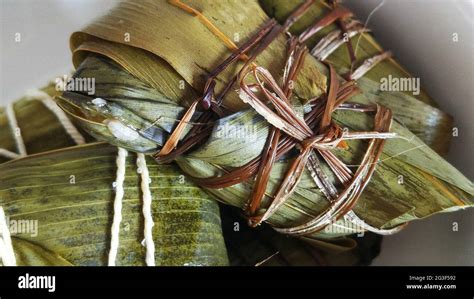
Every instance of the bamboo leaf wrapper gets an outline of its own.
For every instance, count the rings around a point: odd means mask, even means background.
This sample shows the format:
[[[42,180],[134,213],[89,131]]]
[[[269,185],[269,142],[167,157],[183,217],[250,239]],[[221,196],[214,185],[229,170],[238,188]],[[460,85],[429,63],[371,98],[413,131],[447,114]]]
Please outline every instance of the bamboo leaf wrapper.
[[[125,1],[108,14],[71,37],[71,45],[77,70],[76,77],[96,75],[97,93],[94,97],[76,93],[65,93],[59,100],[59,104],[89,132],[96,138],[140,152],[152,153],[158,151],[173,129],[173,124],[163,119],[179,120],[185,108],[202,89],[207,74],[231,52],[198,18],[164,1],[150,2]],[[394,120],[391,130],[400,137],[387,141],[373,177],[354,209],[355,213],[370,225],[379,228],[389,228],[439,212],[472,206],[473,184],[405,126]],[[212,133],[205,144],[177,159],[177,163],[186,174],[204,178],[223,174],[225,170],[240,166],[261,154],[269,129],[269,124],[252,109],[245,107],[236,92],[230,92],[222,103],[229,115],[215,121]],[[226,1],[211,3],[200,1],[185,1],[210,20],[227,36],[233,36],[236,31],[243,42],[268,19],[257,1]],[[321,213],[329,204],[306,170],[301,181],[290,198],[268,221],[276,227],[286,227],[302,223]],[[328,69],[308,54],[303,68],[295,84],[293,101],[294,108],[302,113],[308,100],[326,93]],[[282,33],[257,59],[256,63],[268,69],[278,81],[281,77],[285,58],[286,38]],[[243,208],[252,190],[252,180],[231,187],[207,190],[222,201]],[[333,121],[352,131],[367,131],[373,127],[371,116],[343,110],[333,113]],[[334,154],[348,165],[358,165],[367,143],[362,140],[348,141],[348,148],[334,150]],[[272,171],[263,206],[268,204],[278,182],[282,180],[292,156],[288,155],[276,163]],[[353,97],[350,101],[363,104],[384,103],[384,95],[377,95],[368,80],[363,93]],[[133,141],[118,138],[107,124],[115,120],[139,133]],[[232,67],[220,74],[216,79],[218,92],[238,71],[239,67]],[[245,138],[222,133],[226,126],[233,128],[247,128]],[[410,116],[405,104],[391,106],[396,117]],[[419,106],[428,105],[424,101],[403,95],[395,95]],[[321,231],[316,237],[336,237],[340,235]],[[100,108],[91,102],[96,97],[106,100]],[[327,166],[323,165],[332,182],[336,181]],[[130,34],[130,41],[123,41],[124,31]],[[404,184],[399,184],[399,176],[404,177]],[[150,127],[154,134],[147,135],[142,132],[150,132]],[[339,224],[348,225],[342,219]]]
[[[35,236],[29,231],[22,231],[12,235],[12,242],[18,265],[106,265],[111,235],[110,229],[114,215],[113,205],[115,193],[113,183],[116,178],[116,164],[117,148],[105,144],[95,143],[51,151],[14,160],[0,165],[0,204],[9,218],[9,224],[27,220],[36,221],[37,229]],[[150,159],[146,159],[152,184],[150,188],[153,198],[151,207],[154,223],[152,233],[155,246],[155,265],[226,265],[228,261],[222,233],[218,204],[198,187],[185,179],[174,165],[158,165]],[[122,203],[122,221],[120,225],[118,254],[116,260],[116,265],[145,265],[145,247],[141,244],[143,237],[142,191],[140,189],[140,175],[137,171],[136,156],[131,153],[126,160],[124,188],[124,197]],[[72,174],[75,183],[70,183]]]

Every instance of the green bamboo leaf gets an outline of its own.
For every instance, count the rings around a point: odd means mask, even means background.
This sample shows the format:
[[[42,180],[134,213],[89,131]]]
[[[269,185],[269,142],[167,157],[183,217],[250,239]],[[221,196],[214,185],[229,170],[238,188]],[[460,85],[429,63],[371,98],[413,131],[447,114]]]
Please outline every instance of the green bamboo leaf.
[[[60,255],[32,242],[20,239],[21,238],[13,238],[12,243],[16,258],[17,265],[22,266],[73,266],[70,262],[66,260]]]
[[[124,1],[99,20],[71,36],[71,47],[74,52],[73,60],[77,68],[86,56],[82,51],[91,47],[93,52],[108,56],[127,70],[135,69],[131,73],[146,82],[145,77],[149,78],[150,68],[143,70],[141,61],[142,57],[156,65],[158,58],[167,63],[188,83],[193,87],[201,91],[204,86],[207,74],[223,60],[230,52],[223,42],[195,17],[163,0],[150,2],[138,1]],[[209,19],[213,20],[221,32],[232,39],[243,42],[256,32],[268,18],[255,0],[246,0],[242,1],[220,1],[216,2],[188,1],[186,3],[196,8]],[[326,90],[326,78],[320,74],[319,65],[315,60],[306,62],[298,79],[295,83],[295,92],[304,99],[320,95]],[[286,37],[282,34],[255,60],[258,64],[269,69],[277,79],[281,78],[285,61],[286,45]],[[232,111],[237,111],[245,107],[236,92],[230,92],[223,105]],[[237,72],[239,68],[231,67],[217,77],[216,93],[220,91],[224,86]],[[108,46],[110,41],[122,46],[113,47],[107,46],[107,51],[100,47],[94,47],[87,43],[99,39],[106,40]],[[124,44],[130,47],[126,54],[116,52],[122,51]],[[151,53],[157,55],[153,60],[147,57]],[[124,32],[129,33],[130,39],[124,39]],[[141,50],[145,50],[150,53],[144,57]],[[156,77],[155,85],[164,77]],[[192,47],[188,44],[192,37]],[[83,43],[87,44],[81,49]],[[131,53],[136,53],[134,58]],[[169,82],[164,85],[169,86]]]
[[[13,235],[12,242],[22,263],[57,265],[65,260],[74,265],[106,265],[110,241],[110,230],[113,214],[113,202],[115,194],[112,184],[116,175],[116,148],[103,144],[88,144],[30,156],[5,163],[0,165],[0,204],[11,222],[26,220],[37,221],[37,236],[24,231],[17,235]],[[172,165],[158,165],[148,158],[147,164],[152,182],[150,188],[152,193],[153,237],[156,249],[155,256],[156,265],[227,265],[227,257],[221,229],[219,211],[217,203],[198,187],[191,183]],[[140,181],[135,164],[135,154],[127,158],[124,196],[122,213],[123,217],[120,228],[120,245],[118,250],[117,265],[144,265],[145,248],[141,244],[143,237],[143,223]]]

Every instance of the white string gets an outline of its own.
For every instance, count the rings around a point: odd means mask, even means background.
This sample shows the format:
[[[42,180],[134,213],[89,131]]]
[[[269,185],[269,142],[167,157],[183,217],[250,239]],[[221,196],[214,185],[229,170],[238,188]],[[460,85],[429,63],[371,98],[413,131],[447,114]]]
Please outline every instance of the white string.
[[[383,6],[384,6],[385,2],[385,0],[382,0],[370,13],[367,18],[364,24],[364,28],[367,28],[368,26],[368,24],[373,14]],[[356,45],[354,49],[354,55],[357,56],[357,51],[359,47],[359,43],[362,36],[362,34],[358,37]]]
[[[51,97],[50,95],[43,91],[38,89],[31,89],[26,92],[26,97],[32,100],[38,100],[42,102],[57,118],[61,124],[68,135],[73,139],[76,144],[85,144],[85,139],[73,124],[62,109],[61,109]]]
[[[13,103],[9,103],[6,108],[6,114],[8,121],[9,125],[11,129],[15,140],[16,146],[20,156],[26,156],[27,154],[26,149],[17,121],[13,107]]]
[[[12,244],[11,239],[9,228],[6,222],[5,214],[3,209],[0,205],[0,255],[2,262],[4,266],[16,266],[16,260]]]
[[[145,261],[148,266],[155,266],[155,245],[153,240],[152,229],[154,225],[151,208],[152,198],[149,184],[151,182],[148,169],[146,163],[145,155],[141,153],[137,153],[137,161],[138,171],[141,175],[141,187],[143,199],[143,205],[144,227],[144,239],[142,243],[146,248],[146,257]]]
[[[114,212],[113,221],[111,229],[111,241],[108,259],[108,266],[115,266],[115,262],[118,250],[119,245],[119,241],[120,225],[122,218],[122,201],[124,194],[124,189],[123,185],[125,178],[126,162],[126,158],[128,154],[127,150],[122,148],[118,148],[118,153],[116,161],[117,168],[116,175],[115,188],[116,192],[114,202]]]
[[[2,156],[8,159],[15,159],[21,157],[19,154],[12,152],[3,148],[0,148],[0,156]]]

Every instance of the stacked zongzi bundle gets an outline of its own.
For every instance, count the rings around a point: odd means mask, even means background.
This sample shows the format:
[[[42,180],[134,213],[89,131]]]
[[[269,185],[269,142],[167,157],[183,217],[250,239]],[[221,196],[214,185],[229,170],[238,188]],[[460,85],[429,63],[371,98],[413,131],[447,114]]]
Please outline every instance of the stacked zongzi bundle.
[[[14,117],[21,113],[20,121],[35,117],[37,122],[43,123],[47,120],[46,127],[39,130],[17,121],[23,129],[22,136],[29,136],[30,140],[46,138],[35,150],[43,154],[13,161],[1,167],[4,183],[0,185],[0,206],[7,216],[6,223],[10,231],[15,265],[108,265],[111,237],[111,224],[115,215],[113,197],[117,192],[116,181],[110,185],[110,181],[116,174],[118,166],[112,159],[116,150],[101,144],[67,148],[69,140],[62,134],[49,134],[48,130],[55,131],[66,125],[70,131],[75,127],[57,114],[52,106],[49,113],[36,114],[38,110],[47,104],[48,96],[57,91],[50,85],[40,90],[31,90],[11,106],[36,105],[30,109],[15,109]],[[155,265],[224,265],[226,260],[225,250],[219,232],[219,222],[206,220],[209,215],[213,220],[218,218],[216,206],[208,196],[193,185],[171,165],[158,167],[148,160],[147,168],[151,176],[152,219],[162,228],[153,230],[155,248]],[[367,265],[378,254],[381,238],[368,234],[363,237],[343,237],[328,241],[311,240],[307,242],[279,234],[266,225],[256,229],[247,228],[237,210],[222,205],[221,218],[223,223],[222,232],[226,245],[229,264],[234,266],[335,265]],[[118,255],[115,264],[120,265],[145,265],[145,249],[137,245],[144,236],[138,231],[143,223],[139,208],[138,185],[130,177],[136,176],[138,168],[132,167],[132,154],[126,160],[125,200],[122,214],[123,222],[120,226]],[[9,137],[0,138],[0,148],[9,145]],[[30,142],[25,140],[25,150],[31,152]],[[92,208],[85,219],[83,213],[87,207]],[[27,200],[16,200],[25,194],[29,194]],[[1,250],[2,263],[9,266]],[[198,250],[192,254],[186,251],[189,247]],[[203,198],[189,197],[191,191]],[[205,204],[196,209],[196,201]],[[180,238],[182,233],[194,238]],[[36,174],[48,171],[48,176]],[[56,149],[50,152],[51,145],[55,145]],[[195,222],[182,221],[183,217]],[[86,140],[91,139],[82,132]],[[210,240],[211,246],[203,240]],[[111,156],[105,160],[104,154]],[[91,169],[95,175],[89,176]],[[64,223],[74,224],[64,227]],[[97,191],[88,192],[90,188]],[[159,176],[155,178],[155,171]]]
[[[95,77],[97,93],[93,96],[78,92],[65,92],[58,100],[61,107],[77,120],[82,127],[98,139],[132,150],[152,154],[160,163],[175,160],[184,172],[224,203],[252,210],[250,222],[257,224],[264,220],[281,232],[320,238],[331,238],[354,233],[351,227],[357,226],[381,234],[393,233],[410,221],[426,217],[438,212],[451,211],[472,206],[473,184],[405,126],[397,119],[413,117],[410,104],[427,107],[426,97],[418,99],[402,93],[393,95],[391,104],[386,103],[386,94],[378,94],[370,80],[359,79],[362,93],[358,93],[351,76],[336,76],[335,69],[342,73],[343,68],[324,65],[309,54],[301,40],[287,33],[295,22],[303,22],[306,11],[319,11],[310,0],[298,6],[281,26],[269,19],[258,1],[168,1],[145,2],[124,1],[108,14],[72,36],[71,45],[78,78]],[[412,121],[430,127],[432,118],[427,115]],[[399,105],[393,102],[396,97],[402,97],[407,101]],[[395,119],[390,121],[390,112],[383,104],[392,108]],[[436,132],[440,129],[435,125],[432,130]],[[336,227],[346,228],[341,233]]]

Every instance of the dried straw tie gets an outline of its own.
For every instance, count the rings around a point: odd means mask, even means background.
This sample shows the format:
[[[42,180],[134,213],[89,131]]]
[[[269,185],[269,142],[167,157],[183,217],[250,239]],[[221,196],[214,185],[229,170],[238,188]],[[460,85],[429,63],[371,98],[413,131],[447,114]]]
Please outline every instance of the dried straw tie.
[[[209,135],[209,131],[201,128],[187,134],[178,147],[178,143],[183,132],[182,128],[191,118],[199,102],[221,117],[223,112],[220,107],[223,98],[236,82],[240,87],[240,98],[251,106],[273,126],[269,134],[262,155],[243,166],[228,172],[219,177],[204,178],[194,178],[199,185],[209,188],[223,188],[243,182],[256,174],[255,187],[246,209],[250,224],[254,226],[268,220],[288,199],[297,186],[305,167],[309,170],[313,179],[330,203],[328,208],[309,222],[290,228],[274,228],[279,232],[295,235],[304,235],[316,232],[342,218],[355,223],[367,230],[382,234],[391,234],[399,230],[404,226],[399,226],[392,229],[378,229],[367,224],[356,215],[352,210],[362,192],[370,180],[387,138],[397,138],[396,134],[389,132],[392,119],[391,111],[383,106],[368,106],[344,102],[359,91],[352,80],[361,76],[381,60],[387,58],[390,54],[382,54],[365,63],[353,73],[344,76],[350,80],[341,85],[333,67],[329,65],[330,81],[327,96],[311,100],[312,110],[302,119],[298,116],[289,102],[291,95],[290,83],[295,80],[304,60],[307,49],[302,43],[321,29],[337,21],[344,32],[348,30],[343,20],[353,15],[348,10],[335,6],[330,14],[317,22],[297,38],[292,37],[289,45],[282,86],[280,87],[268,71],[254,63],[255,58],[281,33],[287,31],[293,23],[307,11],[314,1],[306,1],[292,13],[283,26],[278,25],[273,19],[267,22],[258,32],[239,48],[235,45],[207,19],[196,10],[176,0],[170,3],[194,15],[230,48],[233,52],[228,58],[211,72],[206,83],[202,97],[197,99],[189,109],[161,151],[153,156],[159,162],[167,162],[186,151]],[[256,214],[264,197],[272,166],[281,157],[295,146],[300,149],[300,155],[294,160],[268,206],[263,214]],[[331,115],[337,108],[359,112],[375,112],[374,130],[369,132],[346,132],[331,121]],[[329,150],[338,147],[346,147],[345,140],[370,139],[367,150],[355,174]],[[246,61],[239,74],[232,79],[220,95],[214,96],[215,77],[238,59]],[[344,187],[344,191],[340,193],[322,170],[316,151],[320,154]],[[247,84],[245,79],[252,75],[257,83]],[[352,48],[348,45],[352,63],[356,60]],[[208,110],[204,115],[210,119],[212,112]],[[265,102],[259,98],[262,93],[265,98]],[[267,101],[272,104],[273,109],[266,105]],[[281,137],[281,130],[287,135]],[[246,56],[252,51],[251,56]]]
[[[352,46],[351,37],[371,31],[367,28],[360,21],[353,19],[353,13],[345,7],[339,5],[337,1],[333,0],[331,5],[327,5],[323,1],[322,4],[327,6],[331,11],[325,16],[317,21],[303,32],[299,37],[300,42],[304,42],[321,30],[334,23],[340,28],[332,31],[322,38],[310,52],[310,54],[320,61],[324,61],[344,43],[347,47],[351,66],[349,71],[344,77],[349,80],[357,80],[363,76],[376,65],[386,59],[391,59],[392,55],[391,51],[382,51],[381,53],[366,59],[354,70],[355,65],[357,64],[355,52]],[[315,0],[307,1],[313,3]]]

